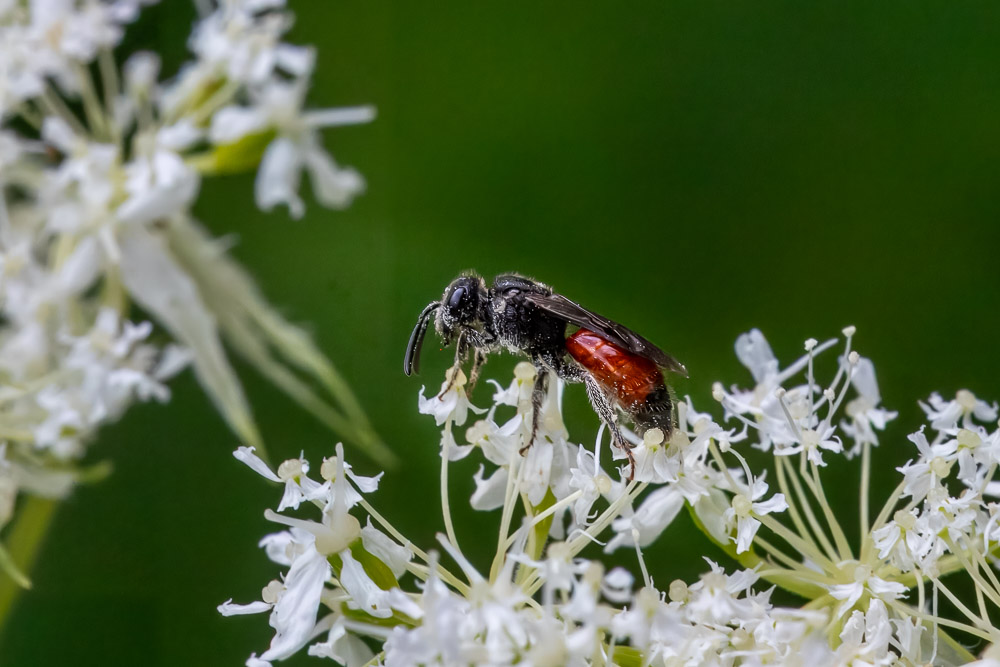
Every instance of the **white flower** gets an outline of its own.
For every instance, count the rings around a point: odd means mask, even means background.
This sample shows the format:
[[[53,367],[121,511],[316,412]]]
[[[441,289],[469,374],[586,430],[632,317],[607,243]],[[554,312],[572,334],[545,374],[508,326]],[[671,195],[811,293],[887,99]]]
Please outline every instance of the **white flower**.
[[[197,139],[197,133],[191,125],[182,125],[177,127],[161,129],[154,142],[137,142],[154,144],[141,154],[136,156],[125,168],[125,190],[128,196],[116,211],[119,220],[127,224],[145,224],[161,220],[167,220],[188,211],[198,192],[200,181],[197,173],[184,163],[184,159],[176,151],[187,147]],[[191,136],[183,136],[181,132],[191,132]]]
[[[254,452],[254,447],[241,446],[233,453],[234,457],[247,465],[256,472],[271,481],[285,484],[285,490],[277,510],[280,512],[287,508],[297,509],[302,501],[318,499],[326,495],[326,490],[322,485],[308,477],[309,464],[303,457],[287,460],[280,465],[276,475]]]
[[[684,504],[684,496],[675,485],[667,485],[654,490],[645,497],[637,510],[629,516],[623,516],[615,519],[611,526],[615,534],[603,551],[609,553],[623,546],[632,546],[637,544],[641,547],[646,547],[659,537],[680,511]]]
[[[285,0],[237,0],[220,3],[218,9],[204,18],[195,26],[189,45],[198,58],[199,65],[210,72],[235,81],[253,84],[266,83],[278,67],[291,74],[304,74],[302,48],[280,43],[280,38],[291,26],[291,18],[286,12],[274,11],[285,7]]]
[[[916,501],[922,500],[931,490],[940,486],[942,482],[950,475],[952,466],[957,457],[957,441],[953,440],[944,443],[930,444],[924,434],[924,427],[920,431],[910,434],[907,438],[916,445],[920,454],[916,461],[910,461],[897,469],[904,474],[905,487],[904,492]]]
[[[817,430],[810,428],[803,428],[795,445],[776,447],[775,455],[789,455],[804,452],[810,461],[819,466],[825,466],[821,449],[837,453],[843,452],[843,446],[839,437],[834,434],[836,428],[823,422]]]
[[[759,448],[767,451],[773,446],[790,446],[798,441],[797,430],[804,428],[815,428],[816,420],[812,411],[815,407],[813,394],[821,390],[814,382],[786,390],[780,389],[784,382],[809,366],[810,359],[835,343],[834,339],[810,347],[809,353],[795,361],[784,370],[779,370],[778,363],[769,345],[761,332],[755,329],[738,337],[736,344],[737,356],[753,375],[756,385],[752,390],[739,390],[734,387],[731,392],[726,392],[719,384],[713,392],[726,410],[726,416],[749,415],[754,421],[745,421],[748,425],[752,424],[760,434]]]
[[[537,371],[532,363],[525,361],[520,361],[514,368],[514,378],[508,388],[504,389],[499,383],[492,379],[487,381],[497,387],[493,398],[494,403],[498,405],[506,405],[514,407],[524,406],[530,403]]]
[[[466,439],[468,443],[481,449],[486,459],[499,466],[509,466],[512,455],[518,452],[523,445],[524,429],[524,415],[519,413],[499,427],[493,420],[493,410],[491,410],[486,419],[477,420],[466,432]]]
[[[376,559],[396,577],[404,573],[412,556],[410,548],[398,544],[369,522],[364,529],[349,512],[354,481],[362,491],[374,491],[379,479],[354,475],[344,460],[342,445],[338,444],[336,457],[324,461],[321,471],[327,482],[322,484],[303,485],[309,465],[304,459],[293,459],[282,464],[276,474],[249,448],[240,448],[234,455],[270,481],[286,482],[285,497],[293,481],[299,495],[306,487],[313,491],[308,499],[324,508],[321,522],[285,516],[266,510],[265,518],[289,526],[289,530],[266,536],[260,543],[272,561],[290,568],[282,580],[272,582],[262,591],[262,600],[243,605],[226,602],[218,607],[223,615],[249,614],[271,610],[270,625],[276,630],[270,648],[258,657],[254,654],[247,664],[263,664],[287,658],[300,650],[320,633],[327,633],[326,641],[313,645],[309,653],[328,657],[347,656],[352,660],[366,653],[362,643],[346,636],[338,611],[341,599],[351,608],[375,618],[387,618],[392,615],[392,606],[401,604],[391,591],[383,589],[372,579],[362,562],[366,558]],[[329,606],[334,612],[320,618],[320,611]],[[336,572],[338,589],[329,588]]]
[[[633,478],[640,481],[660,484],[677,481],[678,469],[681,464],[676,455],[672,456],[668,449],[669,443],[663,442],[663,432],[659,429],[651,429],[644,434],[642,443],[633,449],[632,453],[635,463]],[[616,448],[615,454],[616,458],[623,458],[626,454]]]
[[[575,502],[573,508],[574,521],[581,526],[585,526],[589,524],[591,517],[590,513],[594,503],[603,495],[608,497],[614,488],[610,477],[601,469],[598,458],[580,446],[577,450],[576,466],[571,469],[571,479],[569,485],[574,491],[579,490],[582,494]]]
[[[480,465],[474,476],[476,488],[470,499],[470,505],[475,509],[481,511],[488,511],[502,507],[506,498],[506,493],[509,475],[506,468],[497,468],[489,478],[483,477],[484,466]]]
[[[325,486],[328,491],[322,522],[317,522],[287,517],[268,510],[265,513],[265,518],[275,522],[298,528],[315,536],[315,549],[326,555],[341,552],[360,536],[361,528],[357,519],[348,513],[348,489],[350,485],[347,477],[343,472],[343,446],[338,442],[337,449],[337,457],[339,464],[339,473],[331,486]]]
[[[268,650],[259,657],[263,660],[279,660],[287,658],[302,648],[312,638],[324,585],[331,575],[331,567],[326,557],[315,549],[315,541],[306,545],[306,550],[293,561],[284,581],[285,589],[277,600],[271,612],[270,624],[275,630],[275,635]]]
[[[885,600],[894,600],[905,596],[907,588],[900,583],[885,580],[873,574],[870,568],[864,565],[857,565],[853,571],[853,583],[835,584],[826,587],[833,598],[842,601],[835,612],[835,617],[840,618],[852,609],[861,597],[866,592],[874,598]]]
[[[689,597],[686,606],[697,619],[709,623],[725,624],[734,622],[738,619],[752,616],[751,609],[754,601],[749,598],[739,598],[739,594],[748,593],[759,577],[751,570],[744,570],[727,575],[722,568],[710,560],[706,559],[711,569],[709,573],[702,574],[699,581],[688,587]]]
[[[767,492],[769,486],[760,478],[753,480],[748,495],[743,489],[733,496],[730,507],[725,511],[724,515],[730,535],[735,523],[736,535],[732,539],[736,544],[736,554],[749,551],[752,541],[762,523],[752,515],[764,515],[774,512],[780,512],[789,508],[783,494],[779,493],[773,495],[769,500],[762,502],[755,502],[764,496]]]
[[[256,180],[256,201],[261,210],[269,210],[280,204],[288,205],[292,217],[299,218],[304,214],[304,204],[298,193],[303,168],[309,172],[315,196],[323,206],[342,208],[350,204],[353,198],[364,190],[364,181],[355,169],[339,167],[322,146],[318,130],[322,128],[365,123],[375,119],[372,107],[363,107],[302,111],[311,71],[311,67],[291,83],[274,79],[252,92],[254,107],[227,107],[215,114],[210,134],[213,144],[231,144],[251,134],[273,131],[278,134],[265,151]]]
[[[840,634],[841,644],[837,651],[838,664],[851,664],[886,665],[895,664],[896,657],[889,652],[889,644],[892,633],[892,629],[885,604],[879,599],[873,599],[865,613],[855,610],[846,622]]]
[[[918,517],[917,509],[908,511],[898,510],[892,519],[880,528],[872,532],[873,545],[879,550],[879,558],[885,559],[905,573],[912,570],[915,565],[921,563],[932,547],[932,542],[928,539],[926,518]]]
[[[845,411],[851,422],[842,421],[841,425],[845,433],[855,441],[855,445],[846,453],[849,458],[859,453],[863,444],[879,445],[875,430],[884,430],[887,422],[895,418],[898,413],[880,407],[881,398],[875,374],[874,366],[870,359],[861,357],[851,375],[851,382],[858,394],[858,396],[846,404]]]
[[[984,423],[993,423],[997,421],[998,415],[998,403],[989,404],[978,398],[970,391],[963,389],[957,392],[955,398],[950,401],[946,401],[936,392],[932,393],[927,403],[920,402],[921,407],[931,422],[931,427],[938,431],[946,431],[956,428],[961,420],[961,426],[968,429],[973,427],[973,417]]]
[[[413,551],[407,546],[400,545],[372,525],[369,517],[367,524],[361,531],[362,543],[366,551],[377,558],[389,567],[395,577],[401,577],[407,570],[407,566],[413,557]]]
[[[346,625],[346,617],[340,616],[331,615],[325,618],[333,620],[326,641],[311,645],[308,649],[308,654],[313,656],[329,658],[348,667],[360,667],[370,663],[373,657],[373,652],[361,638],[348,632]]]
[[[740,335],[737,340],[735,346],[736,355],[739,360],[751,373],[755,382],[759,384],[778,375],[779,367],[778,362],[770,346],[761,331],[753,328],[750,332]]]
[[[435,418],[436,423],[439,427],[449,421],[459,426],[464,425],[469,409],[478,414],[484,413],[485,409],[476,408],[469,403],[464,387],[467,379],[463,371],[459,368],[453,370],[449,368],[448,377],[454,372],[455,378],[453,382],[446,378],[438,395],[426,399],[423,394],[424,390],[422,386],[418,401],[418,409],[421,414],[432,414]]]

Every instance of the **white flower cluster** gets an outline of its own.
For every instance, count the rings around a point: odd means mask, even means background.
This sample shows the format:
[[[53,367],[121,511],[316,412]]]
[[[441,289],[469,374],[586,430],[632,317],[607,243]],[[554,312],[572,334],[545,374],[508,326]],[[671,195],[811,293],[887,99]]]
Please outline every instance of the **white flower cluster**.
[[[61,498],[83,474],[76,462],[101,424],[117,419],[134,400],[168,400],[164,381],[189,363],[234,430],[246,444],[260,441],[239,382],[223,351],[223,338],[274,382],[354,443],[377,447],[376,435],[335,370],[301,330],[287,322],[266,303],[248,275],[225,252],[226,243],[210,237],[191,215],[203,175],[259,168],[255,194],[262,209],[286,204],[296,217],[304,211],[298,191],[303,170],[309,172],[316,197],[324,205],[344,207],[364,186],[356,171],[338,167],[322,146],[319,128],[369,121],[371,108],[308,110],[303,107],[314,64],[314,51],[282,42],[292,20],[282,0],[222,0],[216,5],[205,1],[189,42],[193,57],[172,80],[160,81],[158,56],[147,52],[132,53],[119,70],[114,51],[147,0],[26,0],[0,3],[0,379],[0,441],[0,529],[9,521],[18,491]],[[152,323],[128,321],[132,303],[141,306],[170,336],[153,335]]]
[[[343,458],[343,447],[338,444],[336,457],[322,461],[319,481],[309,478],[309,465],[303,458],[284,461],[275,473],[246,446],[234,455],[268,480],[284,486],[277,512],[302,506],[318,509],[320,520],[295,518],[267,510],[265,517],[290,529],[263,537],[260,543],[270,559],[288,570],[263,588],[260,600],[246,604],[222,603],[218,609],[225,616],[268,612],[275,634],[268,649],[247,659],[247,667],[264,667],[308,647],[308,653],[349,665],[487,665],[520,664],[544,666],[607,664],[706,664],[721,656],[722,664],[806,664],[827,646],[821,632],[827,613],[774,607],[766,594],[750,590],[759,577],[750,569],[728,576],[712,562],[711,571],[689,586],[678,580],[670,585],[669,598],[649,586],[632,592],[633,576],[619,567],[606,573],[601,563],[573,557],[569,542],[553,542],[540,562],[527,555],[525,531],[513,542],[499,570],[488,577],[481,573],[442,535],[441,546],[459,567],[458,575],[446,571],[436,558],[412,546],[361,495],[376,491],[379,478],[356,476]],[[413,575],[418,589],[406,593],[400,583],[406,573]],[[377,640],[383,647],[377,654],[361,637]],[[367,514],[366,526],[353,514]],[[372,525],[373,517],[389,534]],[[536,601],[531,589],[540,590]]]
[[[290,568],[280,581],[270,583],[254,610],[270,609],[276,634],[270,650],[247,664],[282,658],[332,627],[329,638],[309,651],[349,665],[871,665],[968,664],[977,660],[968,646],[986,646],[980,665],[1000,666],[993,654],[1000,632],[991,621],[1000,610],[1000,584],[993,564],[1000,549],[1000,504],[983,499],[1000,486],[992,481],[999,463],[997,408],[962,390],[952,402],[935,395],[923,407],[937,435],[929,442],[921,430],[911,436],[918,456],[898,469],[903,478],[873,521],[869,517],[872,448],[893,413],[882,407],[872,363],[851,350],[854,330],[850,327],[832,381],[820,384],[813,370],[817,355],[836,343],[806,341],[806,355],[782,370],[763,335],[755,330],[738,338],[735,351],[756,381],[752,389],[713,387],[713,395],[736,428],[725,429],[710,414],[697,412],[689,398],[679,404],[677,426],[668,442],[655,430],[633,440],[636,468],[633,481],[600,466],[601,432],[593,452],[571,441],[561,414],[562,385],[556,381],[543,405],[537,440],[526,450],[535,368],[519,363],[510,386],[498,385],[488,410],[471,405],[461,369],[451,370],[436,397],[419,396],[419,409],[441,425],[442,551],[459,569],[450,572],[436,554],[415,548],[344,481],[346,492],[388,534],[366,540],[357,518],[334,525],[328,517],[337,502],[331,486],[344,476],[324,474],[325,484],[308,480],[303,460],[286,462],[276,475],[256,461],[255,470],[285,487],[282,507],[308,499],[322,508],[327,534],[310,522],[267,516],[330,540],[308,594],[298,580],[299,558],[314,558],[307,547],[275,555],[269,544],[292,539],[264,538],[270,558]],[[698,582],[656,586],[671,573],[649,570],[641,550],[658,538],[685,505],[708,537],[744,568],[729,575],[714,562]],[[479,451],[485,460],[476,473],[472,507],[500,511],[498,547],[488,569],[475,567],[462,553],[448,503],[449,463]],[[861,540],[849,541],[823,487],[822,472],[831,456],[860,460],[859,504]],[[595,542],[635,550],[638,575],[582,556],[584,549]],[[777,606],[770,601],[775,586],[807,599],[801,608]],[[779,492],[771,494],[764,474],[750,465],[769,453]],[[366,577],[346,576],[346,555],[365,564]],[[459,443],[454,433],[472,414],[480,415]],[[295,646],[285,640],[287,619],[298,619]],[[295,599],[295,611],[278,612],[281,599]],[[246,609],[225,604],[223,614]]]

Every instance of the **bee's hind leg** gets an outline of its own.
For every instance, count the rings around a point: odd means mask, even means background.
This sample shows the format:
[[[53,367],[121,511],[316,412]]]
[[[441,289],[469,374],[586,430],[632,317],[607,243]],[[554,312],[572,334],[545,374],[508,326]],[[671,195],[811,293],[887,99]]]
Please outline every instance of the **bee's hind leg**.
[[[584,381],[591,404],[595,411],[610,431],[613,443],[625,453],[630,465],[628,480],[632,481],[635,473],[636,465],[634,456],[632,452],[632,445],[625,440],[618,425],[615,409],[600,384],[591,375],[584,375]]]

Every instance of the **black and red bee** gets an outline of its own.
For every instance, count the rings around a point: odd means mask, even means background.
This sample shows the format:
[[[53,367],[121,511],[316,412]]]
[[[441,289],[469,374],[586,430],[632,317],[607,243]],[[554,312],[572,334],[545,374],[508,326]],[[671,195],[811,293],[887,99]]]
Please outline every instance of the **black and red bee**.
[[[534,441],[541,406],[548,388],[549,370],[569,383],[584,383],[593,408],[610,430],[615,444],[626,452],[634,472],[634,457],[618,426],[617,409],[629,418],[639,435],[652,428],[660,428],[668,439],[674,426],[673,401],[662,370],[688,376],[685,366],[630,329],[588,310],[553,291],[546,285],[516,274],[497,275],[491,288],[478,274],[461,275],[449,285],[440,301],[431,302],[421,313],[409,340],[404,361],[404,372],[408,375],[419,370],[419,357],[425,332],[433,315],[438,333],[445,345],[456,343],[455,366],[462,364],[471,350],[475,357],[469,379],[472,387],[489,353],[503,349],[529,357],[538,373],[532,396],[532,428],[526,449]],[[566,332],[568,324],[579,328],[567,338]]]

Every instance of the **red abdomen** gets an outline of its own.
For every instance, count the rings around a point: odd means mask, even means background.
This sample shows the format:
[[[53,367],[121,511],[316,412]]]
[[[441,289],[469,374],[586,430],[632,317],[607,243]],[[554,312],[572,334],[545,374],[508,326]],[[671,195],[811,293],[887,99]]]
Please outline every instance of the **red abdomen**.
[[[664,379],[659,367],[653,361],[629,352],[586,329],[580,329],[566,339],[566,347],[570,355],[599,381],[622,405],[628,411],[634,410],[651,398],[666,394]]]

